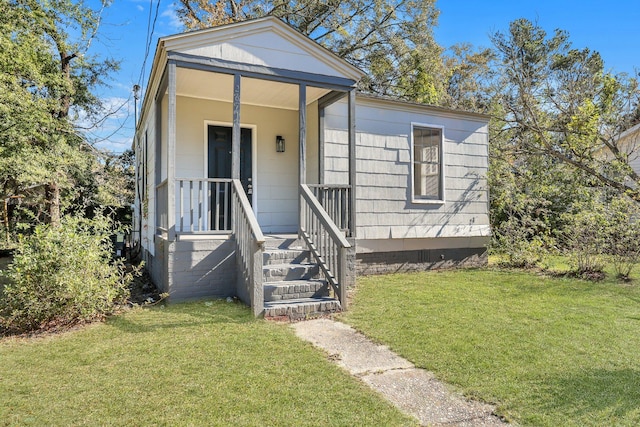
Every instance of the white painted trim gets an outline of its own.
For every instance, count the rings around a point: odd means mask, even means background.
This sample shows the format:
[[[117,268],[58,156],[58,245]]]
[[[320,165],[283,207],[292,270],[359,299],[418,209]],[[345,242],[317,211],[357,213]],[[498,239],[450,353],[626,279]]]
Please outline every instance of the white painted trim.
[[[244,128],[251,129],[252,141],[252,184],[253,188],[252,201],[252,207],[257,218],[258,212],[258,200],[257,193],[258,193],[257,178],[257,125],[253,124],[240,123],[240,129]],[[205,119],[204,123],[203,140],[204,138],[203,148],[204,154],[203,163],[203,177],[204,179],[208,178],[208,126],[216,126],[233,127],[233,122],[227,122]]]
[[[357,239],[356,250],[357,254],[366,253],[391,252],[418,250],[441,249],[473,248],[486,247],[490,240],[489,234],[485,235],[448,237],[405,238],[373,239]]]
[[[410,137],[410,189],[411,203],[416,204],[421,204],[440,205],[444,204],[446,200],[445,191],[445,155],[444,151],[445,131],[444,126],[417,122],[411,122]],[[426,199],[416,198],[414,186],[415,179],[414,172],[414,128],[424,128],[439,129],[441,134],[440,143],[440,193],[442,197],[441,199]]]

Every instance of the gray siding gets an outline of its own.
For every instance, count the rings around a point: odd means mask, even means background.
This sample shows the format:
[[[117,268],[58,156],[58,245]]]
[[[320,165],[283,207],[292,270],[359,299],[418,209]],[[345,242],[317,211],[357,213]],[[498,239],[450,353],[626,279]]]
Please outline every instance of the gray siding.
[[[485,236],[489,234],[488,197],[486,178],[488,166],[488,149],[487,122],[484,118],[410,105],[358,98],[356,113],[357,141],[357,239],[422,238],[473,236]],[[444,203],[412,203],[410,136],[412,122],[444,127]],[[327,183],[347,183],[347,165],[346,103],[333,104],[327,111],[327,121],[325,157]]]
[[[144,145],[145,131],[147,138],[147,147],[145,171],[146,177],[145,200],[139,200],[138,196],[140,193],[136,187],[135,195],[136,199],[134,203],[137,212],[142,214],[140,237],[143,250],[143,258],[146,262],[150,263],[153,256],[155,255],[156,245],[154,245],[155,224],[156,172],[156,132],[155,103],[151,103],[148,114],[144,123],[139,126],[138,135],[139,142],[134,146],[136,158],[144,158]],[[137,222],[133,228],[137,229]]]
[[[235,240],[214,239],[216,240],[188,241],[171,242],[168,257],[168,275],[170,279],[168,290],[172,302],[191,299],[208,298],[222,298],[236,295],[236,273]]]

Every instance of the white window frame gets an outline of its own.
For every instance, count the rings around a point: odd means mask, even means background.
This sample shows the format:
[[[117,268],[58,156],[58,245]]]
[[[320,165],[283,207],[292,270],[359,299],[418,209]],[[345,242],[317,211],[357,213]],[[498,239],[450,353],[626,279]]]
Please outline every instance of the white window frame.
[[[444,126],[432,124],[412,122],[411,124],[410,139],[410,170],[411,202],[415,204],[444,204],[446,199],[445,196],[445,155],[444,151],[445,131]],[[440,177],[439,198],[425,198],[416,196],[415,187],[415,157],[414,152],[415,148],[414,141],[414,128],[433,129],[440,130],[439,153],[439,169]]]

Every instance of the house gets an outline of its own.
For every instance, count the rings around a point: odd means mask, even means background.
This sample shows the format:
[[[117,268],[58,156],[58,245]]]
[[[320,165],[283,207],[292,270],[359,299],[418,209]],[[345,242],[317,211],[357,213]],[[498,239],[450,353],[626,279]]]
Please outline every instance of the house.
[[[628,162],[632,169],[638,174],[640,174],[640,122],[620,134],[617,138],[616,145],[620,151],[622,153],[628,156]]]
[[[488,160],[488,116],[374,97],[355,91],[362,72],[276,18],[268,17],[160,38],[133,143],[137,160],[137,181],[134,237],[155,283],[175,301],[195,298],[236,296],[251,306],[255,315],[305,315],[312,311],[346,309],[346,288],[355,282],[356,275],[460,265],[484,264],[489,233],[487,174]]]

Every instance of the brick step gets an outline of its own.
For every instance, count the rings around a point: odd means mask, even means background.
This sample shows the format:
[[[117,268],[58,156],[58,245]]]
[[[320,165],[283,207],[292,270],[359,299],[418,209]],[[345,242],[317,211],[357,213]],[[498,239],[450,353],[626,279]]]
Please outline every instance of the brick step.
[[[322,298],[307,298],[265,303],[265,318],[287,318],[290,320],[299,320],[321,316],[325,314],[333,313],[341,311],[341,306],[339,300],[327,297]]]
[[[280,236],[276,237],[266,236],[265,245],[265,250],[278,249],[306,249],[306,246],[303,240],[298,239],[297,235],[292,235],[290,236],[282,237]]]
[[[288,264],[297,264],[312,263],[310,251],[299,249],[266,249],[263,254],[263,265]]]
[[[263,266],[263,282],[275,282],[297,280],[315,279],[319,274],[319,267],[317,264],[305,263],[288,263],[286,264],[272,264]]]
[[[293,299],[321,297],[326,297],[329,293],[328,285],[325,280],[317,279],[302,280],[275,282],[266,283],[263,285],[265,302],[281,301]]]

